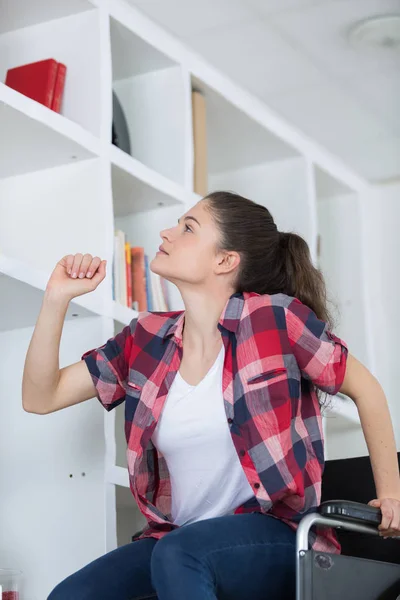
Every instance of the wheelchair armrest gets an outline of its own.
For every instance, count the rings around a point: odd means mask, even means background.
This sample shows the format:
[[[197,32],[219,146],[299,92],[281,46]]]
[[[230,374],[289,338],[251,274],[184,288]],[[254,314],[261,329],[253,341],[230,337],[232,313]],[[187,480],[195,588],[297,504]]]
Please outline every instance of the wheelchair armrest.
[[[346,520],[360,524],[372,526],[377,528],[382,520],[382,514],[380,509],[369,505],[357,502],[345,500],[331,500],[322,502],[317,511],[322,515],[334,519]]]

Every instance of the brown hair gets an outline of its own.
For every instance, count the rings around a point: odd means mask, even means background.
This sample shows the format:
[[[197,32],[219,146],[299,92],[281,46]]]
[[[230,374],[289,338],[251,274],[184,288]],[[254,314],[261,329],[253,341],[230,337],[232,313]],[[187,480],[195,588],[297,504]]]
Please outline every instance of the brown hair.
[[[318,318],[326,322],[331,329],[332,320],[327,307],[326,288],[324,279],[320,270],[313,266],[307,242],[299,234],[288,232],[279,232],[272,216],[267,208],[237,194],[223,191],[217,191],[205,196],[206,206],[218,227],[221,235],[221,249],[237,251],[242,256],[235,283],[236,292],[251,291],[261,294],[270,294],[283,293],[297,298],[314,311]]]

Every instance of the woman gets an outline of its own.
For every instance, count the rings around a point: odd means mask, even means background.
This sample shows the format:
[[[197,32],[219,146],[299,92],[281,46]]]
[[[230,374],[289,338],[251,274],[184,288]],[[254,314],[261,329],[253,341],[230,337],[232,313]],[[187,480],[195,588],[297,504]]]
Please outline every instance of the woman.
[[[318,391],[334,394],[340,390],[355,401],[370,452],[378,498],[372,502],[382,510],[381,534],[388,536],[400,534],[400,482],[394,436],[386,399],[378,382],[349,352],[345,343],[329,331],[323,278],[312,265],[306,241],[294,234],[279,232],[267,208],[234,194],[219,191],[204,198],[184,215],[174,227],[161,232],[162,244],[150,268],[179,287],[186,311],[166,313],[141,313],[122,332],[99,348],[87,351],[79,362],[58,371],[58,353],[63,320],[70,299],[95,289],[105,276],[105,262],[90,255],[66,256],[58,263],[48,283],[45,298],[26,359],[23,386],[24,409],[45,414],[96,396],[108,411],[125,400],[127,455],[131,489],[148,526],[130,543],[99,558],[58,584],[48,600],[134,600],[156,598],[160,600],[265,599],[293,599],[295,591],[295,531],[302,516],[319,505],[324,456]],[[337,553],[341,551],[333,529],[317,529],[310,534],[311,547]]]

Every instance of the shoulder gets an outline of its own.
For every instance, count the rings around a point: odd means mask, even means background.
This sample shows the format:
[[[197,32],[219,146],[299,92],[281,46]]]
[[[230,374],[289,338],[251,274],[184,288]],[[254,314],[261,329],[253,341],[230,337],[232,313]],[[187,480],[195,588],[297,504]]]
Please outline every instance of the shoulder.
[[[142,311],[138,313],[138,315],[136,319],[135,334],[143,336],[149,335],[154,336],[164,337],[168,332],[177,322],[183,311],[155,312]]]
[[[245,306],[249,314],[250,313],[261,310],[270,311],[276,309],[281,309],[282,313],[286,309],[290,309],[294,307],[304,306],[307,310],[307,308],[298,298],[281,293],[273,294],[258,294],[253,292],[251,293],[244,293]]]
[[[161,327],[166,323],[171,323],[179,318],[183,311],[156,312],[143,311],[138,313],[137,322],[144,327],[152,327],[156,326]]]
[[[286,330],[292,327],[292,322],[300,321],[307,324],[312,318],[314,314],[310,308],[304,304],[296,297],[282,293],[272,294],[263,294],[249,293],[244,295],[245,301],[245,309],[242,314],[242,320],[249,318],[255,330],[275,328],[281,330]]]

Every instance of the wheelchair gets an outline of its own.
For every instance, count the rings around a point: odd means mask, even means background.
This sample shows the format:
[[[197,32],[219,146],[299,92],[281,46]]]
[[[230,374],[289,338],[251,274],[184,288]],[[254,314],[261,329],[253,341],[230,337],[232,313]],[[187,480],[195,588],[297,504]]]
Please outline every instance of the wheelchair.
[[[302,518],[296,533],[296,600],[400,600],[400,537],[384,539],[378,535],[378,526],[381,521],[381,510],[366,504],[376,496],[369,456],[347,459],[326,461],[322,482],[321,504],[317,512],[311,513]],[[333,527],[342,546],[341,555],[322,552],[315,552],[309,549],[308,534],[313,525]]]

